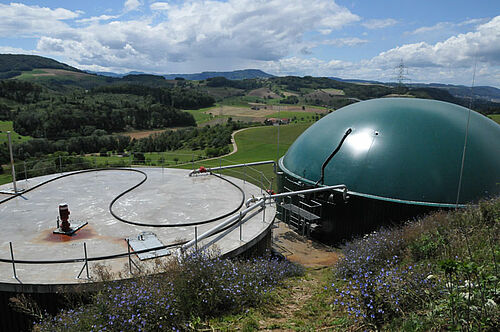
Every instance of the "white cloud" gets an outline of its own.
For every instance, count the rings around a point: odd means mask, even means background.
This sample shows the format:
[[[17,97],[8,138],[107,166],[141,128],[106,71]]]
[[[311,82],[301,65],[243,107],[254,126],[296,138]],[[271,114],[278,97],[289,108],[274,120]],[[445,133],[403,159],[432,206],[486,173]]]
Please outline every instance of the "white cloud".
[[[93,23],[103,21],[107,21],[109,20],[118,18],[120,16],[106,15],[99,15],[101,16],[87,18],[78,20],[75,22],[82,23]]]
[[[163,21],[153,23],[153,17],[143,17],[139,20],[104,22],[95,18],[92,25],[79,29],[66,29],[58,33],[47,34],[38,41],[38,48],[48,53],[66,57],[85,65],[116,66],[120,64],[129,68],[138,68],[167,72],[180,63],[188,63],[200,65],[211,62],[207,59],[215,59],[221,64],[276,60],[285,56],[303,42],[304,34],[325,29],[332,31],[359,20],[358,16],[329,0],[291,1],[285,0],[242,0],[214,1],[194,0],[169,5]],[[152,3],[153,8],[166,8],[165,3]]]
[[[454,36],[434,44],[422,42],[404,45],[382,52],[375,57],[357,62],[344,62],[336,60],[328,61],[313,59],[287,58],[265,66],[271,73],[280,74],[296,73],[300,75],[337,76],[345,78],[354,78],[384,81],[396,81],[396,69],[402,58],[409,69],[409,78],[414,82],[431,82],[471,84],[475,59],[477,60],[476,84],[499,86],[500,68],[500,16],[497,16],[486,23],[478,26],[475,31]]]
[[[447,29],[453,26],[453,24],[449,22],[440,22],[432,26],[422,27],[418,28],[411,32],[410,33],[415,35],[420,34],[425,34],[430,32],[437,31],[445,29]]]
[[[27,50],[19,48],[12,47],[6,46],[0,46],[0,54],[36,54],[36,52],[32,50]]]
[[[53,9],[36,6],[29,6],[18,3],[11,3],[8,5],[4,4],[0,4],[0,37],[10,37],[14,36],[21,37],[34,37],[39,36],[45,33],[52,33],[67,29],[67,24],[62,21],[73,19],[79,16],[80,13],[61,8]]]
[[[136,0],[126,0],[124,4],[124,11],[127,12],[133,11],[136,10],[142,5],[140,1]]]
[[[372,60],[382,66],[392,63],[398,59],[403,59],[408,66],[421,67],[469,67],[476,56],[479,61],[495,66],[500,65],[500,16],[497,16],[488,22],[478,26],[474,32],[470,32],[453,36],[441,42],[430,44],[423,42],[404,45],[381,53]]]
[[[398,23],[398,21],[394,19],[390,18],[386,18],[388,19],[373,19],[363,22],[362,25],[363,26],[369,29],[380,29],[392,26]]]
[[[478,18],[476,19],[469,19],[465,21],[458,23],[458,26],[473,25],[486,22],[488,20],[484,18]]]
[[[150,5],[150,9],[154,11],[166,11],[170,9],[170,7],[169,3],[165,2],[155,2]]]
[[[343,47],[346,46],[350,47],[354,46],[368,43],[368,40],[359,38],[357,37],[351,37],[349,38],[341,38],[324,41],[320,44],[327,45],[331,45],[339,47]]]
[[[346,68],[350,68],[353,64],[352,63],[338,60],[331,60],[327,61],[315,58],[306,59],[297,57],[291,57],[287,58],[281,59],[279,61],[269,62],[262,64],[263,71],[264,70],[274,74],[282,76],[287,75],[298,75],[303,76],[308,75],[325,77],[338,75],[340,73]]]

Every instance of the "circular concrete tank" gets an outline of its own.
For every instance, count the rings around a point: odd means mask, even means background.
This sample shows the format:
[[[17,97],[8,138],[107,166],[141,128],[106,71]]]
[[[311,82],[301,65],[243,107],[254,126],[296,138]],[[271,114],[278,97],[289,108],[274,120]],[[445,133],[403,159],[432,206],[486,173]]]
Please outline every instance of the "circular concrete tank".
[[[312,186],[320,179],[322,165],[339,143],[348,129],[352,129],[340,148],[325,168],[324,185],[346,184],[352,201],[331,213],[337,224],[349,222],[354,227],[360,226],[355,221],[361,219],[364,224],[369,223],[372,227],[380,221],[406,218],[433,207],[454,207],[457,202],[462,205],[500,194],[500,126],[490,119],[478,113],[457,105],[439,101],[407,98],[386,98],[360,102],[344,107],[325,117],[306,130],[292,145],[278,165],[284,173],[281,187]],[[374,211],[367,209],[368,205],[373,206]],[[355,212],[351,209],[365,210]]]
[[[190,170],[154,168],[120,169],[91,170],[48,175],[18,182],[18,188],[27,189],[19,195],[7,194],[12,184],[0,185],[0,308],[9,319],[0,320],[0,330],[19,330],[26,322],[23,316],[11,311],[8,298],[18,293],[31,293],[47,306],[53,301],[56,293],[95,289],[97,266],[103,264],[116,274],[112,278],[123,279],[135,276],[138,268],[142,271],[153,271],[159,259],[176,259],[181,246],[196,237],[196,243],[185,250],[216,249],[223,257],[231,257],[270,247],[271,225],[274,220],[275,206],[268,204],[245,214],[247,198],[262,196],[262,189],[246,181],[224,175],[210,174],[189,177]],[[60,202],[65,202],[71,211],[69,222],[73,225],[80,223],[88,223],[72,236],[55,234]],[[222,223],[226,226],[214,230]],[[201,237],[212,230],[206,238]]]

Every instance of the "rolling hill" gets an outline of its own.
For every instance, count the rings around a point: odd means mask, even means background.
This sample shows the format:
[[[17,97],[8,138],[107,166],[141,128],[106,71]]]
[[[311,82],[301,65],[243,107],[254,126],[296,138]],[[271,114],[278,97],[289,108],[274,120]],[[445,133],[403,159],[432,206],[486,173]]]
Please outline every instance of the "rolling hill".
[[[45,68],[52,69],[60,69],[75,72],[82,72],[78,69],[52,59],[33,55],[11,54],[0,54],[0,79],[15,77],[19,75],[24,71],[31,71],[35,69]]]

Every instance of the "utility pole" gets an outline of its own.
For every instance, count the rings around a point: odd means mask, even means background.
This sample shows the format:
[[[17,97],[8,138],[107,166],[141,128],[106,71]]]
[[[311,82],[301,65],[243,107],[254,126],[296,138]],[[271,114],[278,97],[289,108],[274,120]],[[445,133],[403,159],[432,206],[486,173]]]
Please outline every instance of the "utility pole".
[[[278,125],[277,142],[277,156],[276,163],[280,162],[279,161],[279,142],[280,128],[280,124],[281,120],[280,115],[281,106],[278,106]]]
[[[403,93],[404,81],[410,81],[410,79],[408,77],[408,69],[405,65],[402,58],[401,58],[400,63],[396,68],[397,74],[396,80],[397,78],[398,86],[398,92]]]
[[[15,173],[15,169],[13,155],[12,149],[11,132],[9,131],[7,131],[10,157],[11,166],[12,174],[13,185],[15,194],[17,194],[17,190]]]

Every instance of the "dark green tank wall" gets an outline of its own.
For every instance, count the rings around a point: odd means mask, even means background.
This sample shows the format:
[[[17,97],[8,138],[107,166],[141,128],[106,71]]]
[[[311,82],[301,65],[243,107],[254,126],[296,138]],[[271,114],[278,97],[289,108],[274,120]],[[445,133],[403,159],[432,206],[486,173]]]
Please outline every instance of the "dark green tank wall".
[[[465,142],[467,137],[459,201],[460,205],[500,195],[500,126],[485,116],[457,105],[438,101],[404,98],[389,98],[365,101],[350,105],[336,111],[314,124],[299,137],[280,161],[279,166],[283,173],[279,180],[279,192],[311,188],[320,178],[322,164],[338,145],[347,129],[352,129],[339,151],[331,160],[325,170],[324,185],[347,184],[350,198],[344,203],[341,193],[337,192],[297,197],[288,202],[296,205],[313,200],[321,203],[321,209],[314,212],[322,217],[316,234],[330,242],[337,242],[357,234],[362,234],[373,230],[384,224],[389,224],[411,219],[437,209],[455,207],[461,170]],[[280,218],[287,220],[286,211],[279,209]]]
[[[293,197],[281,200],[284,204],[289,203],[300,206],[300,201],[308,203],[312,201],[320,203],[322,207],[311,211],[322,218],[315,222],[319,227],[311,231],[311,225],[304,221],[300,227],[296,227],[298,232],[310,235],[326,243],[337,244],[356,236],[368,233],[377,229],[381,226],[397,224],[403,221],[410,220],[442,208],[419,205],[415,205],[379,200],[353,195],[349,195],[346,201],[340,192],[326,192]],[[307,189],[313,187],[304,183],[298,184],[297,179],[283,174],[278,178],[280,193],[286,187],[286,191],[290,191]],[[290,225],[290,212],[278,206],[278,219]]]
[[[500,194],[500,126],[485,116],[460,106],[440,101],[405,98],[388,98],[371,100],[349,105],[330,114],[313,125],[298,138],[280,161],[280,167],[287,174],[306,183],[313,184],[320,178],[321,165],[335,148],[348,128],[353,129],[339,151],[327,166],[325,172],[325,185],[346,184],[353,195],[389,201],[432,206],[450,206],[456,203],[464,145],[467,130],[467,142],[459,203],[463,204],[475,201],[481,198]]]

